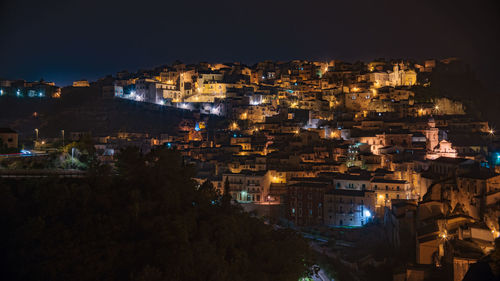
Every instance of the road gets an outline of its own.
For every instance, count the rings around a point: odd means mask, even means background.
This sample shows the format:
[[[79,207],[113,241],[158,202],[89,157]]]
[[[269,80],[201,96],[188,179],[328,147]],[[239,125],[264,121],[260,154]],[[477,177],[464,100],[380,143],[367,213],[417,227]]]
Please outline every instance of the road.
[[[334,281],[334,279],[329,279],[325,272],[321,269],[320,270],[317,275],[315,275],[312,277],[314,281]]]

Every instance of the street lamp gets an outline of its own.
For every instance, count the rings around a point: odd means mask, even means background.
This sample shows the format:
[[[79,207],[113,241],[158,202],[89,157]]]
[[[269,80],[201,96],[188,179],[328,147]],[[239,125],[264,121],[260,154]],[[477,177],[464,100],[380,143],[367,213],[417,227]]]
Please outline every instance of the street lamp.
[[[61,130],[62,138],[62,144],[64,148],[64,146],[65,138],[64,140],[65,136],[65,131],[63,130]]]
[[[36,141],[38,141],[38,137],[39,131],[36,127],[35,129],[36,137]]]

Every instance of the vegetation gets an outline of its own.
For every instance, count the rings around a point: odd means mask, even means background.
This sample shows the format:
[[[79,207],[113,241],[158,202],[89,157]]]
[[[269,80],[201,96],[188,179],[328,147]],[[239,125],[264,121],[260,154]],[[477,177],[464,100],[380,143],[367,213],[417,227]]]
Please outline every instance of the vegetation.
[[[192,169],[184,164],[180,155],[174,151],[162,149],[143,155],[135,148],[128,148],[121,152],[116,168],[117,173],[112,173],[108,166],[92,165],[87,179],[48,179],[32,181],[22,180],[0,181],[0,221],[3,230],[0,234],[0,274],[4,280],[126,280],[148,281],[165,280],[296,280],[304,276],[310,266],[310,252],[307,242],[291,230],[276,229],[245,213],[237,206],[230,204],[230,198],[220,196],[210,183],[198,187],[192,179]]]

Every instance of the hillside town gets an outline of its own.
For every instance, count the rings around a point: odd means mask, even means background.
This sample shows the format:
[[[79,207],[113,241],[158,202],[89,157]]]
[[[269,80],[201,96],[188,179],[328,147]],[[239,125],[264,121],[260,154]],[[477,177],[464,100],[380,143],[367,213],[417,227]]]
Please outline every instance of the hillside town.
[[[98,100],[110,103],[131,104],[143,112],[181,112],[178,119],[162,122],[171,128],[162,132],[128,128],[100,133],[65,127],[53,134],[44,134],[43,127],[25,127],[13,122],[0,129],[0,177],[44,176],[49,173],[78,178],[86,171],[85,154],[95,154],[100,162],[113,166],[119,151],[128,146],[136,146],[146,153],[158,147],[174,149],[181,153],[185,163],[194,166],[197,172],[193,179],[201,185],[209,181],[220,194],[230,194],[234,204],[277,226],[297,229],[315,237],[324,254],[360,270],[367,264],[385,263],[373,253],[365,253],[362,259],[354,260],[346,253],[355,241],[340,237],[340,232],[353,233],[375,228],[383,232],[384,241],[394,253],[411,253],[390,272],[394,281],[425,280],[434,275],[439,280],[462,280],[471,265],[481,260],[495,248],[494,240],[500,236],[500,141],[493,125],[477,117],[462,100],[430,91],[435,72],[462,72],[465,66],[458,58],[419,61],[378,59],[370,62],[314,61],[297,60],[286,62],[265,61],[249,66],[239,63],[223,63],[173,64],[135,72],[122,71],[95,81],[80,80],[63,89],[47,81],[0,80],[0,99],[30,99],[41,103],[65,98],[65,91],[98,92]],[[49,158],[54,153],[61,155],[51,167],[25,163]],[[38,112],[33,112],[29,118],[42,119]],[[82,141],[92,146],[84,152]],[[319,242],[329,241],[326,246]]]

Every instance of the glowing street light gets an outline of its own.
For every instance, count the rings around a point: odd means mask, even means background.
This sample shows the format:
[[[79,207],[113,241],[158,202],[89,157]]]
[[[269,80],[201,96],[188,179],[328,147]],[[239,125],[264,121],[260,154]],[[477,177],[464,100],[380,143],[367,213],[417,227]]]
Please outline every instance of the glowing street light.
[[[364,213],[365,217],[371,217],[371,212],[369,210],[365,210]]]

